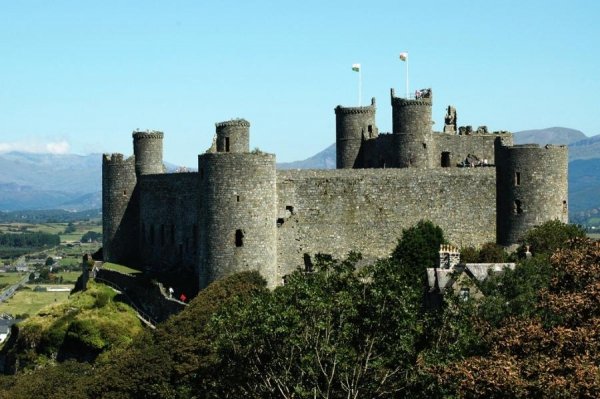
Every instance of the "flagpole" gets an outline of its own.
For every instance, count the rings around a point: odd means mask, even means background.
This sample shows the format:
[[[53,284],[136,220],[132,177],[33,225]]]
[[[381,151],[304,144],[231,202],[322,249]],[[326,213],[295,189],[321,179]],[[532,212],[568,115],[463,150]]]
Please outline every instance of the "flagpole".
[[[406,65],[406,97],[408,100],[409,96],[409,80],[408,69],[409,71],[408,56],[405,61]]]
[[[362,66],[359,70],[359,79],[358,96],[358,105],[361,106],[361,99],[362,81]]]

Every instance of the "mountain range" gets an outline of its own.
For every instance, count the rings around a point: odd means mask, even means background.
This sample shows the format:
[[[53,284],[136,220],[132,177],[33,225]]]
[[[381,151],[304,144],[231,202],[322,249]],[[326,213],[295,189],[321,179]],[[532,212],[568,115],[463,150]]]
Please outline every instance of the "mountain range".
[[[31,209],[64,209],[72,211],[101,208],[101,154],[79,155],[35,154],[18,152],[0,153],[0,210],[9,211]],[[559,127],[521,131],[514,134],[515,144],[533,143],[544,144],[567,144],[569,148],[569,191],[570,213],[584,212],[593,209],[600,208],[600,135],[589,137],[577,130]],[[277,164],[278,169],[335,169],[336,159],[335,143],[306,160]],[[173,165],[167,163],[167,169],[174,169]]]

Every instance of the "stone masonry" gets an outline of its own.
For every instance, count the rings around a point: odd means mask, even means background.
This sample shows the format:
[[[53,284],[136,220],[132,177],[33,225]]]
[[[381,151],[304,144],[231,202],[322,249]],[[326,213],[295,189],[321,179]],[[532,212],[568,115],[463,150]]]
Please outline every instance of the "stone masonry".
[[[456,127],[456,112],[452,106],[451,127],[443,133],[433,131],[431,114],[432,92],[426,89],[419,99],[398,98],[391,90],[393,132],[380,134],[375,122],[376,104],[374,98],[368,107],[335,107],[337,170],[276,170],[274,155],[249,150],[249,122],[241,119],[217,123],[215,137],[209,151],[198,156],[198,172],[166,174],[162,163],[162,132],[133,132],[134,155],[126,159],[121,154],[103,155],[103,246],[105,261],[142,265],[147,269],[194,274],[202,288],[217,279],[241,270],[259,270],[271,287],[280,283],[285,275],[299,268],[309,267],[313,255],[324,252],[341,258],[351,251],[359,251],[367,258],[388,257],[404,230],[425,218],[442,227],[451,243],[459,247],[480,245],[493,241],[505,246],[513,245],[526,230],[545,221],[557,219],[567,223],[567,148],[563,146],[512,145],[512,134],[505,132],[488,133],[486,128]]]

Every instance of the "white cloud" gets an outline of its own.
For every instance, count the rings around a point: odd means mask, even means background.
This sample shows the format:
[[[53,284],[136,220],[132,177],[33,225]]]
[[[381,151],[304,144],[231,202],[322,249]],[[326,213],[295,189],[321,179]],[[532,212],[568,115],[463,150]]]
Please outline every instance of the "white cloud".
[[[70,145],[66,140],[62,140],[45,142],[37,140],[30,140],[26,141],[6,142],[0,142],[0,153],[4,153],[14,151],[32,153],[41,153],[62,154],[70,153]]]

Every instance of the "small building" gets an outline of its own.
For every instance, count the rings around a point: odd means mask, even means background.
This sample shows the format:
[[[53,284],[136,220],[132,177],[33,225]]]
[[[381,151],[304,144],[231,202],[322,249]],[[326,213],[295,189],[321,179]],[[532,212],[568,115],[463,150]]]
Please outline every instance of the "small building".
[[[439,263],[437,267],[427,269],[429,293],[434,294],[444,294],[450,291],[466,300],[470,298],[481,298],[483,295],[477,287],[477,282],[483,282],[491,275],[495,273],[500,273],[507,269],[514,270],[516,263],[460,263],[460,253],[458,248],[448,245],[441,245],[439,253]]]

